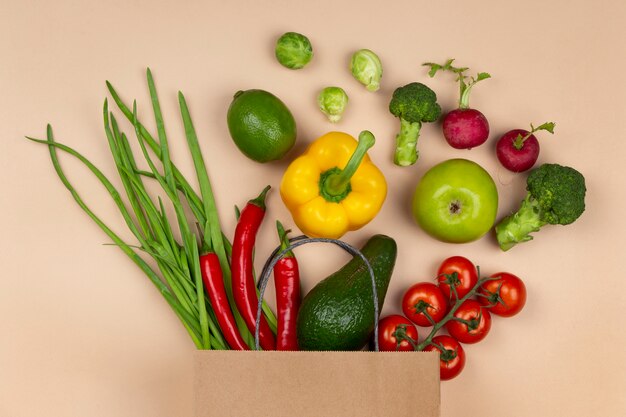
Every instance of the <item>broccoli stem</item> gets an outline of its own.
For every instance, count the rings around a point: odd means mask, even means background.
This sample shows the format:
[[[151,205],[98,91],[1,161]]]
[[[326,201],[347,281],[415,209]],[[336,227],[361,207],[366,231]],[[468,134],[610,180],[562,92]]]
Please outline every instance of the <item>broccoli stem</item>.
[[[498,242],[502,251],[507,251],[517,244],[528,241],[534,238],[529,234],[538,231],[546,224],[541,218],[541,210],[538,202],[528,194],[522,202],[520,209],[515,213],[503,219],[495,228]]]
[[[401,131],[396,137],[396,147],[394,161],[395,164],[401,166],[408,166],[414,164],[417,160],[419,156],[416,147],[422,123],[418,122],[411,123],[401,118]]]

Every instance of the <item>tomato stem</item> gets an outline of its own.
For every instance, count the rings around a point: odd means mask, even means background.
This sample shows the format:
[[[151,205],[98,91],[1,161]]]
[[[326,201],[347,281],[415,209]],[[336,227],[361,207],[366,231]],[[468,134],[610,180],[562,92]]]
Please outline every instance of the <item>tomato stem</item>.
[[[422,300],[419,300],[414,306],[415,310],[415,314],[423,314],[429,322],[433,325],[435,325],[435,321],[434,320],[428,311],[428,309],[433,308],[431,309],[437,310],[437,308],[430,304]]]
[[[486,294],[480,293],[477,294],[477,295],[485,298],[489,301],[489,305],[486,307],[493,307],[499,304],[506,306],[506,302],[504,300],[501,296],[500,293],[503,283],[504,282],[500,282],[497,287],[496,292],[486,291]]]
[[[471,331],[475,330],[479,327],[481,319],[482,319],[482,311],[478,316],[469,320],[464,319],[456,317],[453,317],[452,320],[459,322],[467,326],[469,331]]]
[[[456,349],[452,350],[453,349],[447,349],[442,345],[437,346],[439,349],[441,353],[440,357],[443,362],[447,363],[455,359],[458,355],[458,353]]]
[[[458,295],[457,286],[461,285],[461,281],[460,281],[458,272],[455,271],[450,274],[440,274],[439,277],[444,276],[445,280],[441,282],[449,286],[452,293],[451,299],[454,300],[458,299]]]
[[[402,341],[406,340],[415,350],[417,343],[417,341],[409,336],[406,331],[408,325],[404,324],[398,324],[396,328],[392,335],[396,340],[396,350],[399,350]]]
[[[440,321],[434,324],[432,329],[428,336],[420,343],[415,348],[416,351],[421,351],[428,346],[433,344],[432,340],[440,329],[447,323],[452,320],[462,320],[464,319],[459,319],[454,316],[455,313],[458,309],[465,301],[478,294],[481,287],[484,283],[500,278],[498,277],[487,277],[485,278],[480,278],[468,293],[459,300],[457,296],[456,301],[444,318]],[[478,266],[477,267],[478,276],[480,276],[480,270]],[[451,287],[456,293],[454,286]]]

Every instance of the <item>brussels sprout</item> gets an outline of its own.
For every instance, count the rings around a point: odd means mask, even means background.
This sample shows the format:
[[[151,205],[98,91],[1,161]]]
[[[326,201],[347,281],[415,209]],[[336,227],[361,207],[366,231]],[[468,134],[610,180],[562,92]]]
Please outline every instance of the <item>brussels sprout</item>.
[[[339,121],[348,104],[348,96],[342,88],[338,87],[325,87],[319,94],[317,99],[320,110],[327,116],[330,122],[334,123]]]
[[[305,66],[313,58],[313,52],[311,44],[308,38],[301,34],[293,32],[287,32],[280,37],[276,43],[275,52],[276,57],[280,64],[290,69],[299,69]]]
[[[370,50],[366,49],[361,49],[353,54],[351,61],[351,71],[355,79],[364,84],[369,91],[377,91],[380,87],[380,80],[382,77],[383,71],[381,62],[378,56]]]

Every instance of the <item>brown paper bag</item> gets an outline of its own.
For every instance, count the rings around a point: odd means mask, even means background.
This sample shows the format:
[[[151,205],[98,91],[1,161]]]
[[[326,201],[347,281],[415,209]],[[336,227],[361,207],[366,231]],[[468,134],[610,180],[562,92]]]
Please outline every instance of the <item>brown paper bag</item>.
[[[196,417],[425,417],[436,417],[440,416],[439,352],[371,352],[259,351],[259,328],[262,306],[259,300],[255,336],[256,351],[197,351],[195,358],[195,399]],[[282,251],[277,248],[264,268],[259,281],[261,300],[275,262],[289,250],[307,243],[320,242],[334,244],[363,260],[372,279],[372,293],[374,332],[373,337],[374,349],[379,350],[377,341],[379,309],[374,271],[368,261],[359,250],[346,243],[322,238],[308,238],[302,236],[292,239],[290,247]]]
[[[303,352],[249,351],[198,351],[195,355],[195,399],[196,417],[417,417],[438,417],[440,413],[439,352]]]

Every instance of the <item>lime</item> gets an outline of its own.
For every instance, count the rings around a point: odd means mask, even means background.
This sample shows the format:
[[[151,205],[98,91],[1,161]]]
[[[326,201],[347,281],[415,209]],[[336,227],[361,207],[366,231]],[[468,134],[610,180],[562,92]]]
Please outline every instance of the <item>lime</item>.
[[[264,90],[253,89],[237,92],[228,110],[227,121],[230,134],[234,142],[241,152],[249,158],[258,162],[266,162],[282,158],[294,145],[296,138],[296,125],[292,114],[286,106],[279,98]]]

